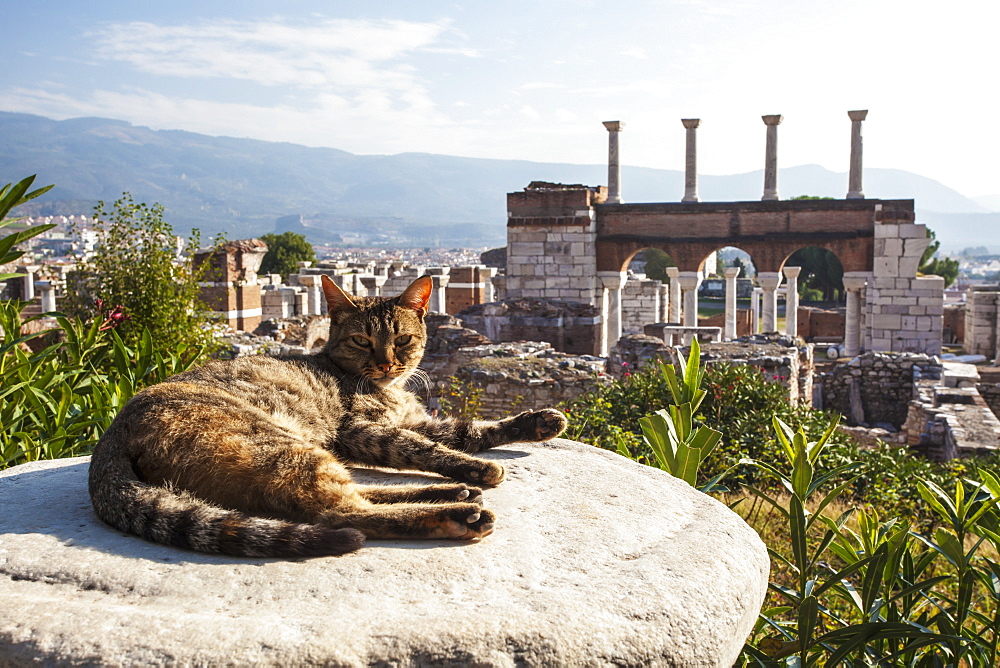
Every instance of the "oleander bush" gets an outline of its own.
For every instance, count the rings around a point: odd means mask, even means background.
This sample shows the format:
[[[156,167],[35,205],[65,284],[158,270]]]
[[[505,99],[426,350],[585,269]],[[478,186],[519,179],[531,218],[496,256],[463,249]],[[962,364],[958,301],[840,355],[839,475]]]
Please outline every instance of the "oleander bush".
[[[693,344],[689,361],[629,376],[618,383],[596,389],[593,396],[569,407],[575,428],[617,440],[619,452],[667,471],[704,490],[720,492],[727,477],[738,489],[721,496],[753,526],[765,541],[772,563],[768,597],[738,662],[742,666],[995,666],[1000,658],[1000,508],[1000,475],[994,461],[967,462],[939,468],[897,448],[859,449],[836,430],[840,416],[787,407],[772,388],[760,384],[759,373],[729,369],[718,375],[698,367],[698,346]],[[656,408],[636,425],[593,425],[596,414],[586,406],[611,397],[629,397],[631,413]],[[642,401],[661,380],[667,390],[651,407]],[[767,411],[772,412],[769,434],[762,433]],[[790,427],[777,413],[799,419]],[[728,436],[711,427],[740,430]],[[754,472],[731,476],[740,467]]]
[[[120,305],[106,306],[100,300],[81,317],[69,317],[59,312],[24,318],[25,303],[17,300],[0,300],[0,469],[30,461],[86,454],[126,401],[140,389],[186,369],[204,357],[204,349],[184,344],[169,346],[153,337],[145,326],[134,330],[133,343],[126,344],[116,329],[133,318]],[[20,220],[6,218],[13,208],[45,192],[52,186],[30,191],[34,176],[0,188],[0,228],[14,225]],[[11,264],[24,254],[16,246],[53,226],[26,227],[0,239],[0,265]],[[10,273],[0,275],[0,281],[19,276]],[[31,324],[49,323],[41,328]]]

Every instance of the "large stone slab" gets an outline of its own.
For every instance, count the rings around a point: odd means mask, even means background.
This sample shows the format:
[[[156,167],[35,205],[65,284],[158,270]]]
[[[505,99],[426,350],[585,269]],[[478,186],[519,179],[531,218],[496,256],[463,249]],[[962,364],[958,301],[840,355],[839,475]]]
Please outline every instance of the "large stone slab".
[[[371,541],[359,552],[344,556],[295,561],[203,555],[148,543],[103,525],[92,512],[86,490],[87,458],[27,464],[0,473],[0,666],[30,662],[120,665],[203,664],[477,666],[629,665],[731,666],[755,620],[765,593],[769,564],[765,548],[754,531],[726,507],[666,474],[591,446],[560,439],[540,444],[514,444],[487,454],[507,466],[509,480],[485,493],[486,504],[499,514],[495,533],[478,543],[443,541]],[[415,476],[363,471],[359,478],[411,481]]]

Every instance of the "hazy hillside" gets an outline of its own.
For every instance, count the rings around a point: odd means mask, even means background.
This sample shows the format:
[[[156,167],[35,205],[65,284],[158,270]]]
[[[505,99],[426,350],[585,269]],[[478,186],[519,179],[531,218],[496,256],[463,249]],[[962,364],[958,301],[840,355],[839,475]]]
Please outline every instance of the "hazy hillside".
[[[181,131],[156,131],[115,120],[90,118],[55,121],[37,116],[0,112],[0,181],[6,183],[37,172],[39,183],[58,185],[39,206],[47,213],[88,212],[94,200],[113,200],[127,190],[139,201],[162,203],[178,231],[197,226],[207,233],[224,230],[231,236],[246,236],[274,230],[276,218],[299,213],[318,237],[404,244],[463,246],[503,244],[505,237],[505,193],[521,189],[532,180],[594,184],[606,184],[606,166],[537,163],[409,153],[389,156],[356,155],[337,150],[244,139],[205,136]],[[932,223],[946,249],[985,244],[1000,247],[985,207],[930,179],[900,170],[866,169],[865,190],[869,197],[914,198],[920,211],[934,212]],[[624,167],[623,192],[626,202],[679,201],[684,189],[681,171]],[[780,170],[778,187],[783,198],[802,194],[843,197],[848,177],[812,164]],[[754,200],[760,197],[762,178],[760,171],[726,176],[699,176],[699,190],[703,200]]]

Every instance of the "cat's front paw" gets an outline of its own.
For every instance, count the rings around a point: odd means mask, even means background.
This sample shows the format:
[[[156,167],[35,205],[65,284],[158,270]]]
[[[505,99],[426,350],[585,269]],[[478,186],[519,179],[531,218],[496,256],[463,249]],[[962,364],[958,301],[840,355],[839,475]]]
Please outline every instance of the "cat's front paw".
[[[567,420],[563,413],[554,409],[544,409],[540,410],[524,412],[514,417],[508,427],[509,433],[518,440],[529,442],[536,442],[548,440],[559,436],[567,427]]]
[[[434,528],[433,537],[460,539],[476,539],[484,537],[492,533],[494,527],[495,515],[489,510],[465,504],[456,504],[446,509],[442,509],[431,523]]]

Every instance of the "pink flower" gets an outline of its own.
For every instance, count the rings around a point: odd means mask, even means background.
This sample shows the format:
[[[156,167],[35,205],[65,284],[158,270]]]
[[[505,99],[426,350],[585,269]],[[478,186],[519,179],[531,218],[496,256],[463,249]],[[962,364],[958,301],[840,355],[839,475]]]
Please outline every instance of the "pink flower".
[[[94,301],[100,315],[104,316],[104,322],[99,326],[99,331],[105,331],[116,328],[125,322],[131,319],[131,316],[123,312],[122,305],[117,305],[110,309],[105,316],[104,311],[104,301],[99,298]]]

